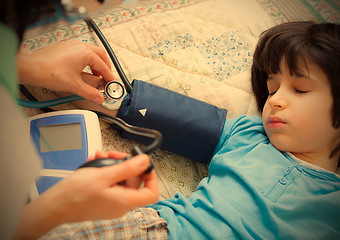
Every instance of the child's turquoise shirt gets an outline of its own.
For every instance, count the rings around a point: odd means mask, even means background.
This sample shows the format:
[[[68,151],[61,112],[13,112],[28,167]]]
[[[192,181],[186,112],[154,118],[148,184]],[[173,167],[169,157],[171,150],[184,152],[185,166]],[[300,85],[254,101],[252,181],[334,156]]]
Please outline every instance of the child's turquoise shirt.
[[[271,145],[264,131],[261,118],[257,117],[241,117],[236,119],[226,121],[222,134],[209,167],[209,176],[202,180],[196,192],[187,199],[181,194],[177,194],[174,198],[162,201],[152,207],[168,222],[169,239],[340,239],[340,179],[338,175],[324,170],[316,170],[297,163],[286,153],[282,153]]]

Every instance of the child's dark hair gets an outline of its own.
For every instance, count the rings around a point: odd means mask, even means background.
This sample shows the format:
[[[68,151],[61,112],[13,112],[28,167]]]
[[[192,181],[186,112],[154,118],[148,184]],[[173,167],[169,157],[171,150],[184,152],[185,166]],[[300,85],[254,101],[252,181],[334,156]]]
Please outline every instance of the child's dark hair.
[[[258,110],[262,113],[263,108],[268,96],[267,83],[268,74],[275,74],[280,72],[280,62],[284,56],[291,74],[300,75],[298,61],[307,59],[317,64],[322,69],[329,79],[333,98],[333,105],[331,115],[332,124],[334,128],[340,128],[340,24],[325,23],[319,24],[311,22],[289,22],[273,27],[262,33],[254,53],[253,62],[251,73],[252,88],[256,98]],[[330,155],[333,157],[340,153],[340,143]]]

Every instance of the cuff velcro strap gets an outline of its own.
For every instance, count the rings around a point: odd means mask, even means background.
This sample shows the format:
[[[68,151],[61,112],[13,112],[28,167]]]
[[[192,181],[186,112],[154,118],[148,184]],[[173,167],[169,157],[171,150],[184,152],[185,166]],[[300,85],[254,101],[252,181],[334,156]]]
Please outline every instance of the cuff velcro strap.
[[[117,116],[132,125],[142,127],[158,130],[163,134],[163,140],[161,149],[175,153],[201,163],[209,162],[221,134],[225,120],[227,112],[226,110],[192,98],[160,87],[152,84],[137,80],[133,80],[133,91],[125,97],[119,110]],[[122,131],[121,137],[147,144],[149,142],[147,138],[138,136]]]

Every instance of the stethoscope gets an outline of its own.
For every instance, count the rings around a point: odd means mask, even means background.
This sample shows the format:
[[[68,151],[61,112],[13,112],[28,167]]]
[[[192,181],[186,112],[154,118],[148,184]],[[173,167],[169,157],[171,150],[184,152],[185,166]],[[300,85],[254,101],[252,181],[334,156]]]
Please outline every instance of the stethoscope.
[[[132,92],[132,86],[125,74],[115,54],[110,45],[101,31],[92,18],[88,18],[84,20],[94,31],[102,43],[110,57],[119,76],[125,87],[124,89],[123,85],[117,81],[113,81],[106,83],[103,90],[101,84],[97,87],[103,95],[104,99],[102,106],[111,110],[115,110],[119,108],[121,100],[125,95],[125,89],[126,89],[127,94]]]
[[[110,110],[115,110],[119,109],[121,102],[126,94],[126,93],[131,93],[132,89],[132,85],[127,78],[116,56],[110,45],[101,31],[91,17],[84,20],[94,31],[102,43],[110,57],[119,76],[123,84],[117,81],[106,82],[104,81],[99,84],[96,88],[103,94],[104,100],[102,106]],[[24,107],[33,108],[46,108],[58,105],[80,100],[84,100],[84,98],[77,95],[72,95],[64,97],[46,101],[29,101],[21,99],[18,99],[18,104]]]
[[[132,92],[132,86],[126,76],[117,58],[110,45],[103,34],[95,23],[92,18],[86,18],[85,21],[94,31],[102,43],[109,55],[123,83],[122,85],[119,81],[101,82],[97,88],[102,94],[104,98],[104,101],[101,105],[106,108],[111,110],[115,110],[119,109],[121,102],[126,94]],[[118,126],[122,129],[133,134],[139,135],[153,139],[152,143],[142,149],[135,145],[131,152],[132,156],[144,153],[149,154],[156,150],[161,145],[162,139],[162,134],[156,130],[133,126],[128,124],[119,118],[95,111],[99,118],[111,124],[114,124]],[[27,93],[25,95],[34,101],[29,101],[17,98],[18,104],[24,107],[46,109],[53,111],[49,107],[80,100],[85,100],[81,96],[75,95],[68,96],[46,101],[37,101],[24,86],[20,86],[21,91]],[[104,162],[108,159],[100,159],[96,162],[92,162],[96,164],[94,167],[99,167],[104,166]],[[146,172],[150,172],[153,167],[151,163]],[[85,165],[86,168],[93,165]],[[114,163],[118,163],[115,159]]]

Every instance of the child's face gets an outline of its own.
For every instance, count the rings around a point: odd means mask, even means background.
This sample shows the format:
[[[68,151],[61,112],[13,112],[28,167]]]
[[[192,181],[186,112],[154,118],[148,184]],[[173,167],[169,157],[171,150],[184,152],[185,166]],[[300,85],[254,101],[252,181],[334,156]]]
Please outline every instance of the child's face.
[[[320,67],[312,62],[307,61],[308,71],[305,67],[301,67],[301,72],[302,76],[290,75],[290,72],[284,60],[281,60],[280,67],[281,73],[269,76],[267,83],[269,94],[268,98],[264,107],[262,117],[265,130],[272,144],[280,151],[288,151],[300,158],[306,157],[313,163],[313,159],[322,157],[328,159],[331,152],[335,147],[335,143],[340,134],[340,130],[333,128],[331,120],[331,112],[333,101],[329,82],[327,77]]]

